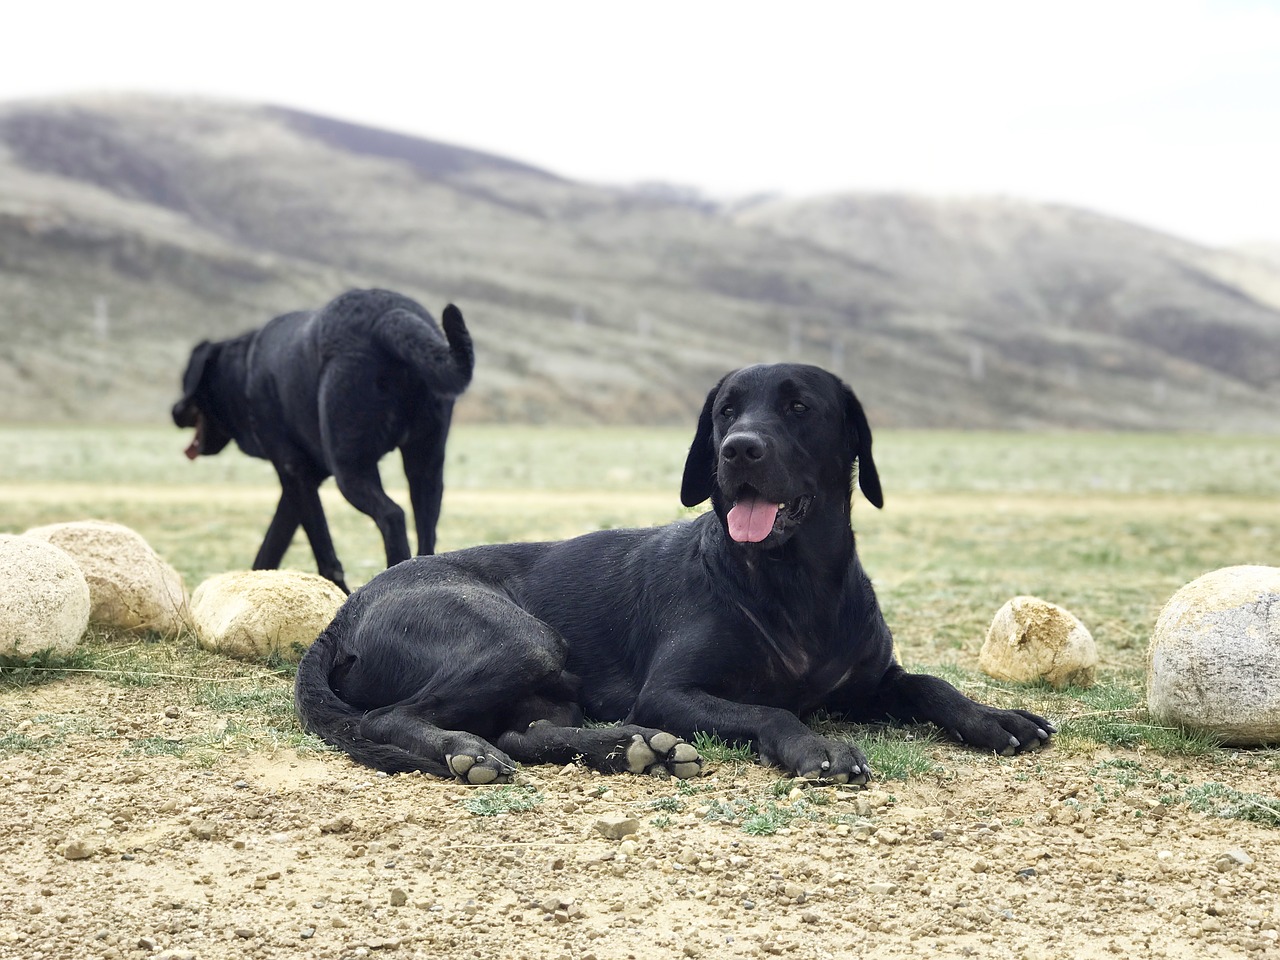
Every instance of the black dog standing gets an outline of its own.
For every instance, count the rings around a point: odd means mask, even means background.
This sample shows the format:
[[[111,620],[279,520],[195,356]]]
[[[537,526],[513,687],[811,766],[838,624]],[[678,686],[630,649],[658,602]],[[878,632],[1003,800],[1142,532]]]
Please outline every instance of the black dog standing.
[[[710,498],[713,509],[694,519],[652,529],[600,531],[563,542],[484,546],[411,561],[380,574],[351,596],[305,655],[297,672],[295,698],[304,726],[365,764],[389,771],[420,770],[482,784],[511,775],[515,761],[565,763],[579,758],[597,770],[640,772],[657,766],[683,778],[698,773],[700,760],[686,739],[701,731],[753,744],[763,759],[801,777],[863,783],[871,771],[858,747],[814,733],[801,719],[820,709],[852,719],[930,722],[975,748],[1008,754],[1037,747],[1054,731],[1039,715],[977,704],[943,679],[905,672],[894,658],[891,636],[857,556],[851,522],[851,475],[856,461],[860,488],[875,506],[883,503],[867,420],[851,389],[817,367],[790,364],[748,367],[728,375],[708,394],[685,466],[681,499],[689,507]],[[624,726],[582,728],[584,716]]]
[[[447,305],[440,326],[423,307],[403,295],[383,290],[351,290],[321,309],[278,316],[259,329],[225,341],[201,343],[194,348],[183,379],[183,396],[172,409],[174,423],[197,431],[185,454],[190,458],[219,453],[233,439],[245,454],[271,460],[282,484],[281,499],[253,565],[254,569],[277,568],[300,524],[308,537],[321,574],[347,590],[317,489],[332,474],[346,500],[375,521],[383,538],[388,567],[411,557],[403,510],[386,496],[377,466],[383,455],[399,446],[408,480],[420,555],[433,553],[443,488],[444,451],[455,399],[470,383],[474,361],[472,342],[459,309]]]

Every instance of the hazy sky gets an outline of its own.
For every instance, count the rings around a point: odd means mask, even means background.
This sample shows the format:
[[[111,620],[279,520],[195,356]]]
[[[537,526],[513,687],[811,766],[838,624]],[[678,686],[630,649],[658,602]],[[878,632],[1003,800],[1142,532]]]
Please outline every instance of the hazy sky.
[[[278,103],[499,153],[578,179],[608,182],[663,180],[695,186],[717,195],[777,191],[795,195],[852,190],[903,190],[942,194],[1002,194],[1081,205],[1213,244],[1280,239],[1280,2],[1161,0],[851,2],[655,0],[643,3],[480,0],[473,2],[173,2],[39,0],[6,10],[0,100],[97,91],[179,93]]]

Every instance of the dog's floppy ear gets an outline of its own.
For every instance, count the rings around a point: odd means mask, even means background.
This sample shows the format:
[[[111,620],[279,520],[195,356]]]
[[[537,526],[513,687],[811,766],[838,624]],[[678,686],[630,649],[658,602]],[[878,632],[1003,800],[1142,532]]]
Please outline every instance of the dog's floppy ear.
[[[700,504],[712,495],[716,480],[716,453],[713,443],[713,417],[715,401],[724,377],[708,394],[699,418],[694,438],[687,457],[682,480],[681,499],[684,506],[691,507]]]
[[[872,456],[872,437],[870,427],[862,407],[852,390],[845,386],[846,425],[849,431],[853,454],[857,461],[859,486],[867,500],[878,508],[883,508],[883,496],[877,469]]]
[[[183,401],[192,401],[200,383],[203,378],[206,366],[215,353],[215,345],[206,339],[194,347],[185,373],[183,377]]]
[[[177,426],[184,427],[194,426],[195,397],[210,361],[217,352],[215,344],[205,339],[194,347],[182,379],[182,397],[174,406],[172,412],[173,418]]]

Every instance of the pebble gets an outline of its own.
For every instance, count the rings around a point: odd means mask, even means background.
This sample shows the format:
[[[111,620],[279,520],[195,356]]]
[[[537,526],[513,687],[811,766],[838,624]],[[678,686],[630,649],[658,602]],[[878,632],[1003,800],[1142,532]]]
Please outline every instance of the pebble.
[[[890,895],[896,893],[899,887],[896,884],[889,882],[877,882],[867,885],[867,892],[876,895]]]
[[[1223,853],[1215,860],[1214,867],[1218,872],[1223,873],[1252,865],[1254,861],[1247,853],[1239,849],[1231,849]]]
[[[208,840],[214,838],[217,832],[217,827],[215,823],[208,820],[202,819],[194,822],[189,826],[190,833],[200,840]]]
[[[80,860],[89,858],[97,854],[97,847],[89,841],[78,839],[72,839],[58,849],[60,853],[66,860]]]
[[[406,905],[408,901],[408,897],[406,891],[401,888],[397,887],[391,890],[389,900],[391,907],[402,907]]]
[[[597,820],[594,826],[596,832],[608,839],[618,840],[637,832],[639,828],[639,823],[635,818],[619,815],[608,815]]]
[[[178,707],[174,705],[168,705],[164,711],[164,717],[171,719],[177,719],[180,715],[180,711]]]

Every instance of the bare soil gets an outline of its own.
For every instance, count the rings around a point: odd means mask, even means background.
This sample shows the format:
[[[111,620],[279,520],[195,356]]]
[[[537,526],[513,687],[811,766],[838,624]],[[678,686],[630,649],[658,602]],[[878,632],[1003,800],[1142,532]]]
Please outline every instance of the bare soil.
[[[31,740],[0,765],[4,829],[0,839],[0,956],[29,958],[442,957],[654,960],[687,957],[976,957],[1078,960],[1099,957],[1280,957],[1280,835],[1269,826],[1199,813],[1167,798],[1172,784],[1230,782],[1237,790],[1275,794],[1274,768],[1243,753],[1206,761],[1050,748],[1035,756],[1001,759],[936,745],[937,774],[873,784],[869,789],[775,786],[778,775],[757,765],[722,764],[694,782],[596,775],[577,768],[529,768],[524,776],[544,799],[533,811],[479,817],[462,806],[478,789],[419,776],[384,777],[331,753],[227,749],[205,765],[187,757],[136,755],[127,746],[224,729],[227,719],[166,689],[126,687],[83,676],[0,693],[0,725]],[[752,835],[738,822],[708,818],[750,797],[796,816],[772,835]],[[636,832],[615,840],[601,834],[611,817],[635,820]],[[78,718],[74,731],[53,737],[52,716]]]

